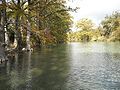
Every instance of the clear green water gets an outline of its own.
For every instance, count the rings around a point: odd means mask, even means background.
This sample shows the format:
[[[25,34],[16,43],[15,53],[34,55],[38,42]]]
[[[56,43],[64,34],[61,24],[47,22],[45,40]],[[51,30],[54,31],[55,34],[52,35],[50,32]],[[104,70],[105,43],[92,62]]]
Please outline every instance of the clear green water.
[[[120,43],[72,43],[64,45],[59,45],[58,47],[34,51],[33,53],[26,53],[16,54],[14,58],[13,56],[10,61],[4,66],[0,67],[0,90],[120,90]]]

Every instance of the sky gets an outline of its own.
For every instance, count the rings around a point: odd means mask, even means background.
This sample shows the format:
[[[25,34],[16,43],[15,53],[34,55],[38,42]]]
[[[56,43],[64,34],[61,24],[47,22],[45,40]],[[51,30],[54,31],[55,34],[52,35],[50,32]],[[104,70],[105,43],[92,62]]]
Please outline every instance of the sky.
[[[102,20],[103,20],[106,15],[109,15],[114,11],[120,10],[120,0],[69,0],[69,2],[67,2],[67,5],[72,7],[73,8],[77,7],[81,8],[75,13],[76,12],[70,12],[70,13],[73,17],[74,24],[79,20],[82,18],[88,18],[92,20],[94,24],[95,23],[97,25],[99,25]],[[73,29],[75,29],[74,27]]]

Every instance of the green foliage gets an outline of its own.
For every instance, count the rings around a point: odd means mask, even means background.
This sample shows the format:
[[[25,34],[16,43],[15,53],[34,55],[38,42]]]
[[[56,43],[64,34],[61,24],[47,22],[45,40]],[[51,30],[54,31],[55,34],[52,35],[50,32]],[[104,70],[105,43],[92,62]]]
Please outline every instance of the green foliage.
[[[109,37],[112,33],[113,31],[118,30],[116,29],[120,27],[120,13],[118,12],[114,12],[112,15],[105,17],[105,21],[104,19],[101,24],[102,24],[104,33],[104,36]]]
[[[67,33],[70,27],[72,22],[70,14],[68,13],[69,9],[67,8],[66,8],[64,0],[50,0],[44,1],[46,0],[41,0],[41,3],[40,1],[39,3],[39,0],[37,6],[37,7],[41,7],[39,8],[33,7],[34,12],[36,12],[36,17],[33,16],[33,17],[35,21],[34,27],[36,28],[36,31],[44,33],[47,33],[44,35],[42,35],[43,37],[40,36],[41,38],[43,38],[45,39],[40,40],[42,45],[50,45],[55,44],[62,43],[66,42],[67,38],[66,32]],[[43,4],[41,6],[41,4],[42,1]],[[38,4],[40,3],[40,5]],[[35,16],[35,13],[34,14]],[[37,35],[39,36],[38,34]]]
[[[93,21],[87,18],[84,18],[78,21],[76,26],[78,29],[86,31],[93,30],[94,26],[95,25],[91,22]]]
[[[82,42],[80,41],[84,42],[93,41],[97,41],[98,39],[99,36],[100,38],[100,31],[96,29],[97,30],[87,31],[80,31],[68,33],[68,41],[71,42]]]
[[[117,12],[113,12],[113,14],[109,16],[104,17],[106,18],[101,22],[101,25],[96,28],[94,28],[94,25],[91,20],[87,19],[84,19],[84,18],[79,21],[78,22],[76,26],[79,30],[80,31],[74,32],[70,32],[68,35],[68,41],[73,41],[71,42],[78,41],[120,41],[120,12],[116,11]]]
[[[77,41],[75,42],[80,41],[91,41],[93,37],[97,37],[97,31],[99,30],[95,30],[95,27],[91,20],[86,18],[84,18],[78,21],[76,26],[79,30],[79,31],[72,33],[74,32],[69,33],[68,36],[68,41]]]
[[[101,24],[103,28],[103,36],[107,38],[109,42],[110,41],[120,41],[120,37],[119,39],[120,35],[119,32],[120,34],[120,12],[116,11],[117,12],[113,12],[113,14],[109,16],[106,16],[104,20],[103,20]]]
[[[71,27],[72,22],[70,14],[67,12],[71,10],[71,11],[75,9],[68,8],[64,5],[66,5],[66,1],[64,0],[28,0],[8,0],[10,1],[5,3],[7,4],[2,4],[0,5],[0,9],[6,8],[7,10],[6,15],[7,13],[7,30],[9,37],[9,41],[10,39],[11,41],[10,36],[15,35],[12,40],[16,37],[22,42],[24,47],[26,46],[27,31],[29,31],[31,34],[31,40],[30,44],[33,46],[41,46],[52,45],[60,43],[62,43],[66,42],[67,38],[67,32],[68,32],[70,27]],[[19,3],[17,2],[19,1]],[[30,23],[30,27],[29,25]]]

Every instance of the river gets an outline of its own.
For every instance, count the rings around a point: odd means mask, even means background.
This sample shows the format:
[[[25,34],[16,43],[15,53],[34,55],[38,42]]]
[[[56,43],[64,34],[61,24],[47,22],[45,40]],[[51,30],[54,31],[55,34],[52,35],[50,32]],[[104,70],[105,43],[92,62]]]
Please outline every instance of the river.
[[[0,90],[120,90],[120,43],[117,42],[115,43],[95,42],[92,42],[88,43],[72,43],[61,45],[56,46],[58,47],[44,49],[40,49],[36,50],[31,53],[17,53],[4,65],[0,67]]]

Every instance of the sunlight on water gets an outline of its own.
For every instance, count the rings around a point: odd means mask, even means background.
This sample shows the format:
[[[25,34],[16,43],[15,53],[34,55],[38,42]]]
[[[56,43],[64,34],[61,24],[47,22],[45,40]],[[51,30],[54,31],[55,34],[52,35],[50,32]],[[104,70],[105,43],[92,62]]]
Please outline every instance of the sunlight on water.
[[[120,90],[120,43],[106,43],[98,42],[100,43],[94,42],[96,43],[71,43],[64,45],[60,45],[57,47],[45,49],[37,49],[39,50],[32,52],[34,53],[25,53],[15,54],[15,56],[11,57],[9,61],[5,66],[0,68],[0,90]]]
[[[99,53],[120,53],[120,43],[119,42],[113,43],[115,42],[106,43],[108,42],[104,43],[106,42],[101,42],[95,43],[97,42],[82,43],[76,43],[78,42],[74,43],[69,43],[69,44],[71,47],[72,48],[77,52],[84,53],[92,53],[90,52]]]
[[[71,60],[70,61],[71,68],[69,74],[70,72],[70,75],[68,79],[68,85],[71,89],[69,90],[79,90],[79,88],[83,89],[84,90],[119,90],[120,88],[120,69],[119,71],[120,65],[120,50],[119,43],[84,43],[71,43],[69,49],[70,55],[69,55]]]

